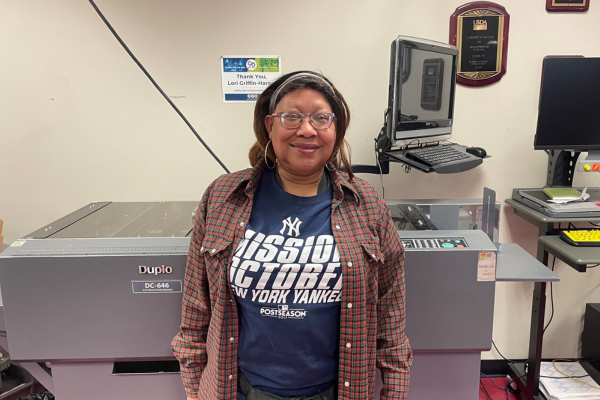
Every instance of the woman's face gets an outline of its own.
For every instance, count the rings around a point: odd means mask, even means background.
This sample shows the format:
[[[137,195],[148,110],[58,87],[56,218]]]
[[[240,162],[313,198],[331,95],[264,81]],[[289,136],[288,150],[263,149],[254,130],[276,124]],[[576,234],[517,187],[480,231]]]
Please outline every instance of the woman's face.
[[[279,117],[273,117],[269,115],[265,117],[265,124],[275,153],[278,161],[278,168],[283,169],[287,172],[299,176],[310,176],[321,172],[333,152],[336,136],[335,119],[328,129],[315,129],[310,123],[310,117],[305,117],[299,128],[291,129],[283,126]],[[277,105],[274,112],[297,112],[305,114],[332,113],[332,108],[324,95],[313,89],[306,88],[289,93],[282,98]]]

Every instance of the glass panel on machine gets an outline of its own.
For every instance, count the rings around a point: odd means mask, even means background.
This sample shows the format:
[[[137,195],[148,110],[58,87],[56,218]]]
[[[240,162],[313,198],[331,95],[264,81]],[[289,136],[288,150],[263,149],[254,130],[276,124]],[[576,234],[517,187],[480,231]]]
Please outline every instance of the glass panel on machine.
[[[134,202],[112,203],[76,222],[51,236],[53,238],[112,238],[135,237],[186,237],[191,230],[193,222],[193,214],[196,210],[199,202],[195,201],[177,201],[175,202]]]

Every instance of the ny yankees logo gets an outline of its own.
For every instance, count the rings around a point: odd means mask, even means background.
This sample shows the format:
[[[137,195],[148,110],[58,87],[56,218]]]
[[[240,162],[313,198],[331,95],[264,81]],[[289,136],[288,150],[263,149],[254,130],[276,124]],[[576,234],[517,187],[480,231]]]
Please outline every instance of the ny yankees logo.
[[[288,217],[288,218],[282,221],[283,225],[283,228],[279,231],[282,235],[286,228],[286,225],[289,229],[287,235],[291,236],[293,232],[295,233],[295,237],[297,237],[300,235],[299,228],[302,223],[298,218],[297,216],[292,224],[291,217]]]

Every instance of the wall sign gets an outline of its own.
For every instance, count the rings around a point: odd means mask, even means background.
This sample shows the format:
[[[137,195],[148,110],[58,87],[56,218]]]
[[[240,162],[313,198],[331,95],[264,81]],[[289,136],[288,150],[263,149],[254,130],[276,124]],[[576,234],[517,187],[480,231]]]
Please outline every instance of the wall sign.
[[[485,86],[499,81],[506,72],[510,16],[504,7],[495,3],[482,1],[478,1],[459,6],[451,17],[450,24],[450,43],[458,47],[459,51],[457,74],[457,83],[469,86]]]
[[[221,63],[223,99],[224,103],[237,102],[252,102],[256,101],[265,88],[281,76],[281,59],[277,56],[221,56]]]

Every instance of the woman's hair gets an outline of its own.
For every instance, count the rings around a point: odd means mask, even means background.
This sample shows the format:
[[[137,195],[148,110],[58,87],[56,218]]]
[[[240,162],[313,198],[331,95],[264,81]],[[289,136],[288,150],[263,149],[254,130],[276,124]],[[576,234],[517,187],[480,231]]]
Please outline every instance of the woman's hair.
[[[327,78],[320,74],[310,71],[297,71],[285,75],[276,80],[264,90],[257,100],[254,112],[254,132],[257,140],[249,150],[249,160],[252,166],[256,165],[265,155],[265,148],[269,140],[269,135],[265,125],[265,116],[272,114],[277,104],[285,95],[298,90],[309,88],[317,91],[324,95],[331,107],[335,117],[336,138],[333,151],[328,161],[338,168],[343,165],[351,180],[353,176],[350,160],[350,146],[344,138],[350,122],[350,113],[349,108],[342,95]],[[267,156],[273,164],[277,160],[272,146],[269,146]],[[272,101],[273,95],[277,96]]]

